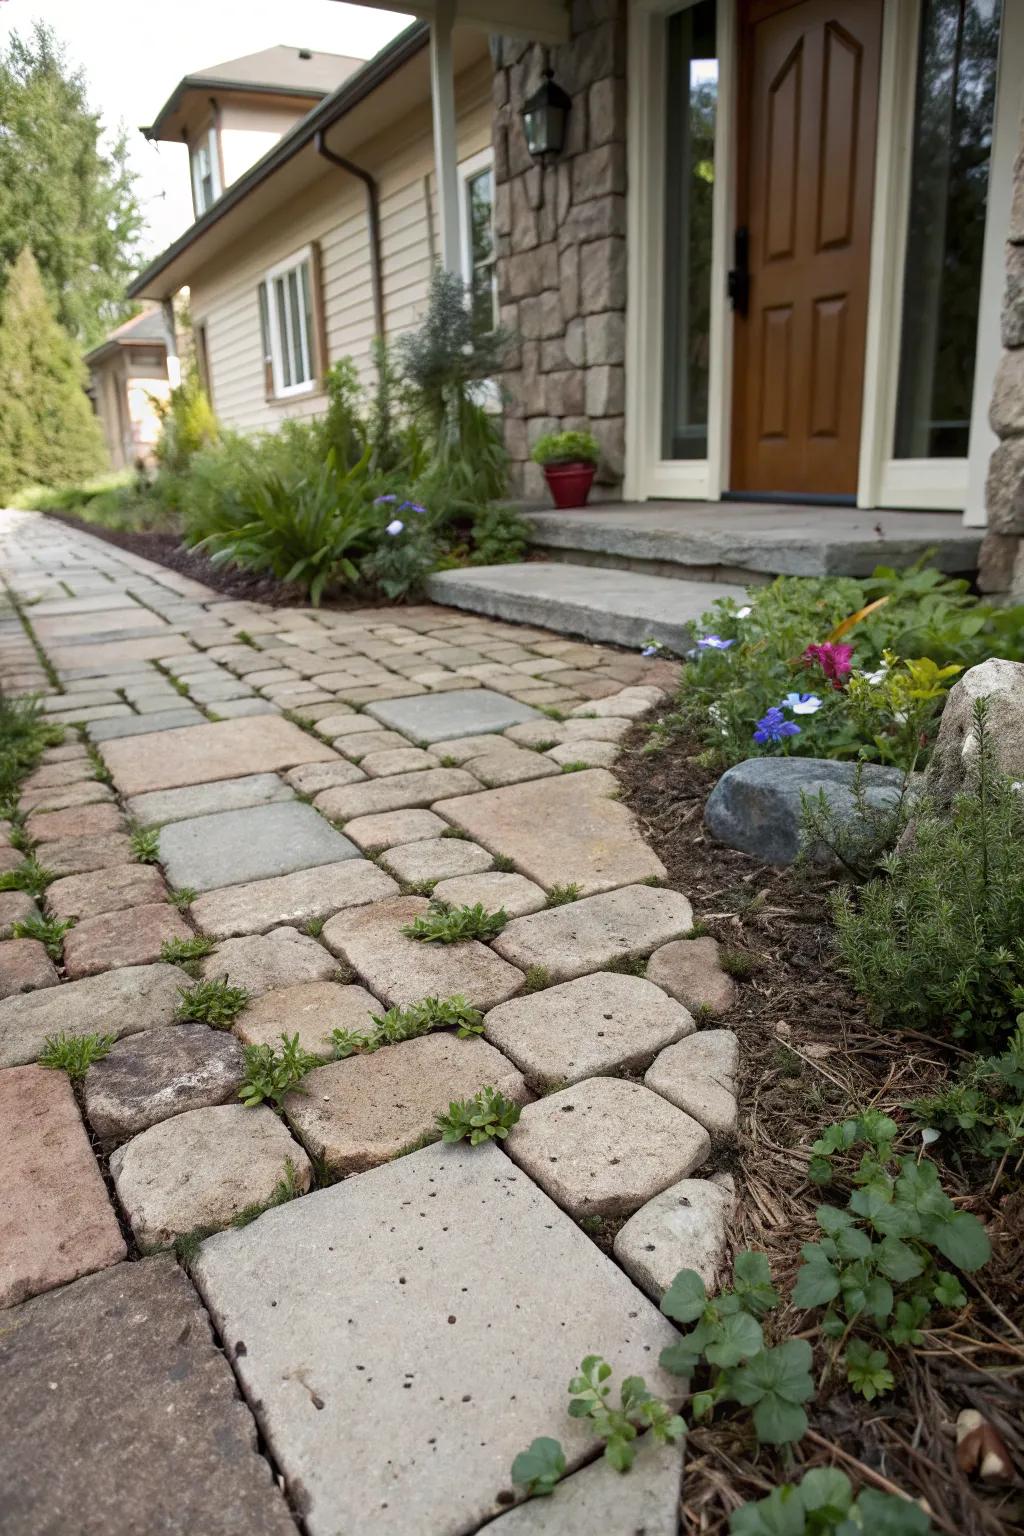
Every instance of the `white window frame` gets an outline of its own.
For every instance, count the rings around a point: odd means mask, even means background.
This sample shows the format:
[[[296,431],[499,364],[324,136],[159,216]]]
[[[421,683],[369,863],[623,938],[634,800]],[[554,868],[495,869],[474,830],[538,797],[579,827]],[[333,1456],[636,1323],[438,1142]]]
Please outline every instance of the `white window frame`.
[[[488,147],[458,164],[460,254],[463,279],[471,293],[474,265],[472,246],[472,232],[469,211],[469,185],[474,178],[486,171],[492,172],[492,185],[496,193],[496,185],[494,181],[494,157],[492,148]],[[494,224],[494,203],[492,199],[492,252],[491,271],[492,310],[495,329],[499,322],[498,305],[496,247]]]
[[[291,332],[291,321],[286,307],[285,334],[281,333],[280,316],[274,290],[275,280],[282,278],[306,265],[308,269],[308,281],[312,325],[316,326],[316,297],[313,286],[314,277],[313,246],[308,245],[275,265],[265,273],[263,280],[266,298],[267,324],[275,399],[283,399],[311,393],[317,388],[316,365],[316,338],[308,328],[305,307],[300,305],[300,337],[303,358],[309,377],[299,383],[287,384],[283,382],[282,362],[286,353],[291,358],[294,338]]]
[[[219,152],[216,126],[211,124],[194,146],[190,146],[190,161],[194,206],[197,219],[202,216],[217,201],[223,190],[220,179]],[[209,202],[204,202],[202,186],[204,178],[201,169],[200,156],[205,151],[208,156],[210,167],[210,179],[212,194]]]

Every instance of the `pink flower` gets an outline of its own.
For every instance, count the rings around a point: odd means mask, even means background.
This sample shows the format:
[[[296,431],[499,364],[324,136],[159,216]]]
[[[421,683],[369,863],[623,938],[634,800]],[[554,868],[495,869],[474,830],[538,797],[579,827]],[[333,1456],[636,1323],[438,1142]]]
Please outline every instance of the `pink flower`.
[[[832,684],[835,689],[841,689],[845,678],[849,675],[852,669],[853,646],[827,642],[808,646],[803,654],[802,659],[807,666],[816,662],[821,668],[824,675]]]

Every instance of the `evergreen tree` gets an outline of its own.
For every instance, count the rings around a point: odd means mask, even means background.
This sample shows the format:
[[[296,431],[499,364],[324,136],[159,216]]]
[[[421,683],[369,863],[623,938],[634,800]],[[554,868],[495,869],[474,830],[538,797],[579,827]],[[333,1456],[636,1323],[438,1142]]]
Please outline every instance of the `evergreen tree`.
[[[0,502],[24,486],[35,483],[53,486],[79,481],[105,467],[106,459],[101,432],[84,390],[86,372],[74,341],[58,323],[47,297],[34,256],[27,246],[14,261],[0,305]]]
[[[127,159],[127,142],[123,132],[108,149],[101,144],[102,123],[89,109],[84,75],[70,66],[53,30],[38,22],[29,38],[13,34],[0,61],[0,291],[24,246],[31,248],[59,323],[86,349],[100,341],[111,326],[132,312],[123,300],[124,289],[134,269],[138,237],[143,221]]]

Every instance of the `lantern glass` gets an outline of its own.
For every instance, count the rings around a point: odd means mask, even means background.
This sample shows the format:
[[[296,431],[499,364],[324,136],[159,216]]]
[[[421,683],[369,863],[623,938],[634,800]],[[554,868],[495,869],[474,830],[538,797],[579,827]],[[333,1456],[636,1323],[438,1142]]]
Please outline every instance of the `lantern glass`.
[[[541,86],[524,104],[523,115],[524,130],[528,148],[533,158],[559,154],[564,149],[568,113],[571,107],[571,98],[553,81],[553,72],[549,69]]]

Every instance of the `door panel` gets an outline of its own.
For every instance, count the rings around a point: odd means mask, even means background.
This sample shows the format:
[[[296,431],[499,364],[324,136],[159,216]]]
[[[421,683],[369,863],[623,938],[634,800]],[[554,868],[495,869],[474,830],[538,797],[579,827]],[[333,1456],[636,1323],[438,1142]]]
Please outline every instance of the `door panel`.
[[[852,495],[856,494],[869,268],[882,0],[746,0],[741,28],[738,223],[749,227],[750,300],[747,316],[736,316],[732,488],[753,494]]]

